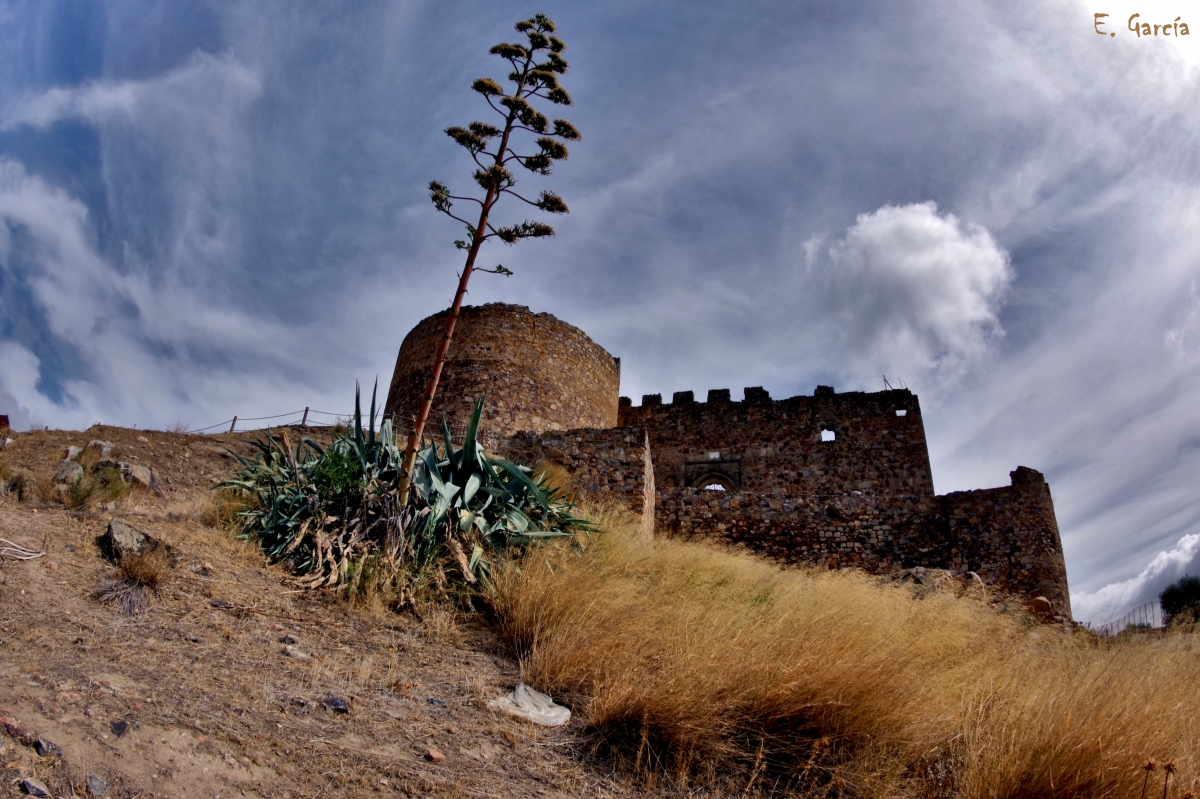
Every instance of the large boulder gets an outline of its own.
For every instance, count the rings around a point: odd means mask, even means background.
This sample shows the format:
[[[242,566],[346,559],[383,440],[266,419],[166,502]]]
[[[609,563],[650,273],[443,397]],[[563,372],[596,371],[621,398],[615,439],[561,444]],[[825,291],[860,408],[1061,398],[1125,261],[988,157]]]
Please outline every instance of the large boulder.
[[[78,463],[72,460],[63,460],[60,464],[55,477],[56,484],[68,484],[73,483],[83,477],[84,473],[83,467]]]
[[[157,494],[162,495],[158,482],[157,475],[150,467],[139,464],[133,464],[126,462],[107,459],[96,463],[92,470],[97,471],[110,468],[119,470],[126,482],[133,486],[140,486],[153,491]]]
[[[162,549],[168,552],[174,561],[179,559],[174,548],[119,519],[112,519],[109,524],[105,533],[95,540],[104,558],[117,565],[124,557],[139,555],[151,550]]]

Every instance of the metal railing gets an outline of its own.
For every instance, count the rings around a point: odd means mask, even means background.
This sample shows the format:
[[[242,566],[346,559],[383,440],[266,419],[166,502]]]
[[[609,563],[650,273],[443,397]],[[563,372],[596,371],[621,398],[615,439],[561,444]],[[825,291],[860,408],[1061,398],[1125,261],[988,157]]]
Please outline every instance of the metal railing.
[[[1154,601],[1135,607],[1118,619],[1101,624],[1088,623],[1088,628],[1102,636],[1115,636],[1130,627],[1141,628],[1161,628],[1165,626],[1161,607],[1158,601]]]

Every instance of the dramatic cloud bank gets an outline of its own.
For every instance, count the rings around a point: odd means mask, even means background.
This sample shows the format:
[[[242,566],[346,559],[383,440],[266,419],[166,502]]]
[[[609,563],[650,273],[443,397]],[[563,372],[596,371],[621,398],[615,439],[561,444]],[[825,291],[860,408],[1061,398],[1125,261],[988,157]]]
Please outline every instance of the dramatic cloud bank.
[[[921,394],[938,491],[1002,485],[1018,464],[1043,470],[1054,492],[1077,613],[1087,619],[1119,614],[1193,566],[1200,527],[1200,235],[1200,27],[1187,40],[1137,37],[1125,25],[1136,4],[1111,7],[1113,38],[1094,33],[1091,8],[1073,0],[948,0],[908,6],[874,0],[829,14],[817,5],[774,0],[591,4],[555,0],[544,10],[558,21],[573,67],[563,81],[577,103],[563,112],[584,134],[552,178],[522,175],[522,188],[557,190],[572,208],[553,240],[486,249],[482,257],[515,270],[514,278],[475,277],[470,302],[513,301],[563,317],[622,358],[625,395],[761,385],[778,397],[810,392],[819,382],[845,390],[880,390],[884,374]],[[492,113],[468,87],[475,77],[504,74],[486,53],[528,9],[505,0],[481,9],[411,0],[328,6],[263,0],[221,5],[197,0],[74,3],[67,0],[0,0],[0,409],[19,426],[207,424],[300,409],[345,410],[356,380],[387,379],[402,335],[451,300],[462,231],[429,208],[424,187],[433,179],[468,188],[471,162],[441,131]]]

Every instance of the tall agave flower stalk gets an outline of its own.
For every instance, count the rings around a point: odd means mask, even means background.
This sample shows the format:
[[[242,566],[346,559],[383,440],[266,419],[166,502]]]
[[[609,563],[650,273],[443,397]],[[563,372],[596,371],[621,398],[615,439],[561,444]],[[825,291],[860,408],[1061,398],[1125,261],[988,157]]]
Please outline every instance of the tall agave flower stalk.
[[[513,191],[517,181],[510,168],[515,164],[538,175],[550,175],[554,162],[568,158],[568,151],[563,142],[581,138],[575,127],[562,118],[551,121],[531,104],[535,98],[559,105],[572,105],[572,99],[559,84],[558,76],[567,72],[568,64],[561,54],[566,46],[555,34],[555,25],[547,16],[540,14],[515,24],[516,30],[526,35],[527,43],[498,43],[489,52],[509,62],[513,70],[507,75],[514,88],[508,93],[490,77],[476,80],[471,86],[503,120],[500,127],[480,121],[471,122],[467,128],[450,127],[445,132],[468,151],[478,167],[472,176],[483,192],[483,198],[452,195],[446,186],[436,181],[429,183],[430,197],[436,209],[466,226],[467,238],[454,244],[468,253],[429,378],[405,450],[399,485],[400,498],[407,498],[417,454],[470,279],[475,270],[511,276],[512,272],[500,265],[488,270],[477,270],[475,264],[481,245],[493,236],[510,245],[524,239],[554,236],[554,229],[541,222],[528,220],[509,226],[496,228],[489,220],[495,206],[505,194],[550,214],[566,214],[569,208],[558,195],[544,190],[535,201]],[[516,133],[536,134],[537,151],[522,155],[512,148]],[[470,221],[452,211],[455,200],[479,205],[478,217]]]

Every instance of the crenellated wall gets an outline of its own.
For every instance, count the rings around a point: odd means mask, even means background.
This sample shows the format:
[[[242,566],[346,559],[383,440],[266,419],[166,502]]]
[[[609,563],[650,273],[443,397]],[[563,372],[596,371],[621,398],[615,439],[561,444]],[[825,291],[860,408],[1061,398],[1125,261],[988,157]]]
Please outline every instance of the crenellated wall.
[[[670,404],[661,404],[658,395],[646,395],[638,408],[622,397],[619,410],[620,425],[639,425],[649,429],[659,485],[664,488],[697,487],[718,483],[726,489],[804,495],[828,495],[860,490],[889,495],[933,496],[934,491],[918,397],[907,390],[840,394],[821,386],[814,395],[775,401],[761,388],[745,388],[744,401],[731,401],[729,390],[709,391],[707,402],[695,402],[692,392],[677,392]]]
[[[1046,596],[1061,616],[1070,617],[1066,570],[1050,490],[1040,473],[1021,466],[1011,474],[1011,486],[935,496],[920,403],[908,389],[841,393],[820,385],[813,395],[774,400],[760,387],[746,388],[739,402],[725,389],[709,391],[702,403],[690,392],[677,392],[667,404],[660,395],[646,395],[639,406],[618,395],[619,362],[577,329],[546,314],[534,314],[522,306],[495,304],[464,308],[444,372],[433,419],[443,410],[461,430],[477,394],[487,391],[483,441],[488,448],[523,463],[554,462],[572,472],[576,489],[597,497],[619,499],[641,516],[643,533],[721,539],[786,562],[860,568],[877,573],[918,566],[975,572],[991,586],[1016,596]],[[399,353],[385,412],[402,425],[415,415],[445,321],[445,312],[423,320],[406,338]]]

